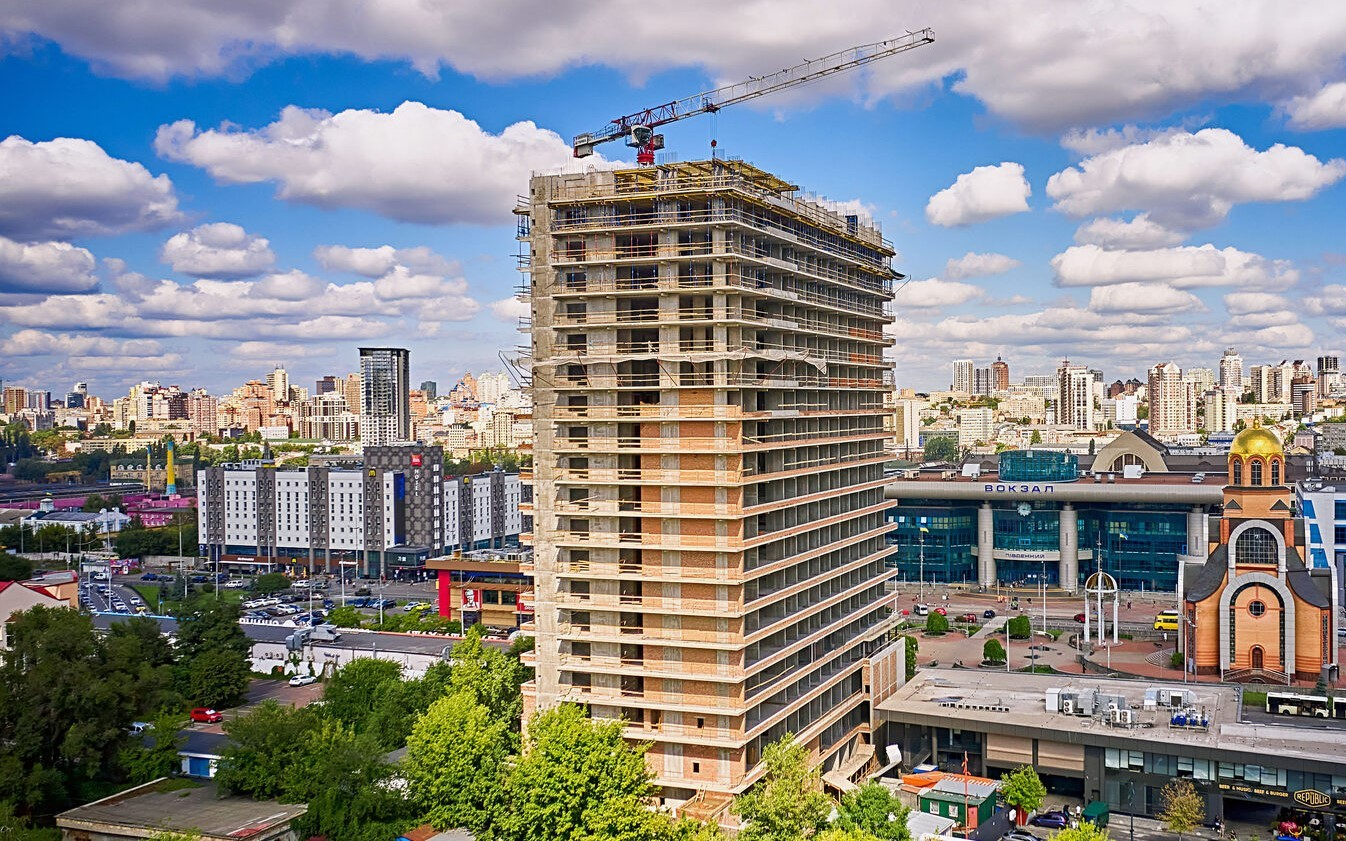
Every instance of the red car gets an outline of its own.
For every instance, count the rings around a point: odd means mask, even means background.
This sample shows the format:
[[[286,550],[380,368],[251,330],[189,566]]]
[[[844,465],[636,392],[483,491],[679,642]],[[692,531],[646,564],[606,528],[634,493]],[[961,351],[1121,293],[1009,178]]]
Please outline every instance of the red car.
[[[959,617],[960,621],[967,623],[975,623],[979,617],[974,613],[970,612],[966,613]]]
[[[935,607],[934,612],[940,615],[947,615],[947,610],[942,607]]]
[[[1074,621],[1081,624],[1085,622],[1085,614],[1081,612],[1082,613],[1077,613],[1074,617]]]
[[[217,723],[223,721],[223,717],[221,713],[212,708],[202,707],[192,708],[189,714],[190,721],[204,723]]]

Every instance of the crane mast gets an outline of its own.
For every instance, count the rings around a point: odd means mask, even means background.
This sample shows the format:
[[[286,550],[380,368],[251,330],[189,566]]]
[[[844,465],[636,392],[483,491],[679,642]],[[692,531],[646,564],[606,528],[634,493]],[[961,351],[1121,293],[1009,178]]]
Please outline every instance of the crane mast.
[[[592,155],[597,145],[622,137],[626,137],[626,145],[637,149],[637,163],[644,165],[653,165],[656,151],[663,148],[663,136],[653,131],[658,127],[700,114],[716,112],[725,107],[835,75],[934,42],[933,30],[926,28],[897,38],[853,47],[765,75],[707,91],[616,118],[597,131],[578,135],[572,141],[573,155],[578,158]]]

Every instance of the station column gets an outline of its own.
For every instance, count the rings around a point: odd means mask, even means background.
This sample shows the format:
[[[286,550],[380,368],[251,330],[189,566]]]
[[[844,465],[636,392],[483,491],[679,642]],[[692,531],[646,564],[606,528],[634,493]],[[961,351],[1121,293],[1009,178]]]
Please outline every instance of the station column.
[[[994,587],[997,580],[996,562],[994,556],[994,523],[993,510],[990,502],[983,502],[978,514],[978,547],[977,551],[978,559],[979,577],[981,585],[987,587]]]
[[[1065,591],[1073,593],[1078,589],[1078,513],[1071,502],[1063,503],[1059,519],[1059,584]]]
[[[1206,533],[1206,517],[1204,505],[1194,505],[1187,515],[1187,555],[1197,557],[1206,557],[1208,540]]]

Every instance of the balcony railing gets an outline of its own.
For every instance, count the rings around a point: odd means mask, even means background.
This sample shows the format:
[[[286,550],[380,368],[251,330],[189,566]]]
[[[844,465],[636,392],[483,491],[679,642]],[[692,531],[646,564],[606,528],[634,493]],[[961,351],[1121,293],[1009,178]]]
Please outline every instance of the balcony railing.
[[[722,274],[680,275],[675,278],[560,278],[550,289],[553,295],[562,298],[573,295],[608,294],[627,292],[672,291],[703,291],[721,289],[746,291],[760,296],[795,302],[803,302],[836,309],[847,313],[879,318],[889,317],[881,301],[799,288],[786,288],[775,285],[775,281],[758,277],[735,265],[737,261],[729,261],[729,266]],[[521,286],[522,294],[532,294],[531,286]],[[850,295],[878,294],[868,290]]]

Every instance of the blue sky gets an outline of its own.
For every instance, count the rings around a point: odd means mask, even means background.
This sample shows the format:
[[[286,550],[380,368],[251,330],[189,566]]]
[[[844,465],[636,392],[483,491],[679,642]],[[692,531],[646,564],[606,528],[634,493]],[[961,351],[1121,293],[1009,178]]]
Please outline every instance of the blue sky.
[[[508,211],[532,172],[568,167],[568,138],[623,113],[912,28],[933,27],[937,41],[851,76],[666,128],[669,150],[683,160],[706,156],[709,141],[832,200],[861,204],[901,252],[894,265],[913,279],[897,299],[897,383],[923,389],[947,387],[951,359],[1006,357],[1014,375],[1048,372],[1065,355],[1125,379],[1162,360],[1210,368],[1230,344],[1251,364],[1346,351],[1346,248],[1339,235],[1346,205],[1346,10],[1324,1],[1285,10],[1263,3],[1096,2],[845,3],[825,17],[803,0],[724,4],[689,0],[670,13],[628,2],[471,4],[285,0],[215,11],[207,0],[50,1],[0,14],[0,212],[0,379],[61,392],[80,379],[109,398],[141,378],[223,390],[283,362],[296,382],[354,369],[358,344],[411,346],[414,378],[451,382],[466,371],[490,370],[525,337],[514,330],[514,227]],[[627,150],[609,143],[603,155],[620,160]]]

